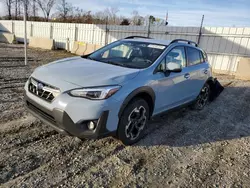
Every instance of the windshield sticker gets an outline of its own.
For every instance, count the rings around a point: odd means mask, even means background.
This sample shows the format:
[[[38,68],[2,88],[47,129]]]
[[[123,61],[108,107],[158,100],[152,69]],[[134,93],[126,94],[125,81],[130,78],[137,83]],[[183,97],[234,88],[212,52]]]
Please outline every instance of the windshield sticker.
[[[165,49],[165,46],[159,45],[151,44],[147,46],[150,48],[163,49],[161,50]]]

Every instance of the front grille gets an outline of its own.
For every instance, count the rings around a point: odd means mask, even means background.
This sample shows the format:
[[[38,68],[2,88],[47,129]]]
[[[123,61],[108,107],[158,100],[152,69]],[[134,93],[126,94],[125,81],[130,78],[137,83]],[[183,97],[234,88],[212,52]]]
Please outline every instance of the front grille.
[[[30,78],[28,88],[29,92],[30,92],[35,95],[49,102],[53,101],[54,98],[59,95],[60,91],[60,90],[54,87],[39,81],[33,78]]]
[[[34,105],[27,101],[26,100],[28,108],[37,113],[44,118],[50,122],[54,124],[57,122],[55,120],[54,117],[38,108]]]

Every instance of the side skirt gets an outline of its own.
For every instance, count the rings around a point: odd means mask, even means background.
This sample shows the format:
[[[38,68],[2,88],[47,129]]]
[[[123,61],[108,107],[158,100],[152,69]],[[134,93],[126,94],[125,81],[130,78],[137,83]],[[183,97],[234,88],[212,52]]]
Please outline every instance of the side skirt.
[[[175,107],[159,113],[152,116],[151,119],[159,117],[163,115],[165,115],[172,112],[177,111],[181,109],[189,106],[195,103],[196,101],[196,99],[192,101],[179,106]]]

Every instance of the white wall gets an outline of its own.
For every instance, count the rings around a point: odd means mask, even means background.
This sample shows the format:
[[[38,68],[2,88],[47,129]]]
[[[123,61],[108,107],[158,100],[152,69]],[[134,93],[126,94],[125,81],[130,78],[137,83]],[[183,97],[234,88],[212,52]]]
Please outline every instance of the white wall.
[[[83,24],[63,23],[35,22],[28,22],[27,26],[28,28],[28,38],[32,36],[37,37],[51,38],[54,39],[56,48],[60,48],[67,49],[67,40],[69,45],[69,50],[71,50],[74,41],[80,41],[93,44],[103,45],[107,42],[109,43],[122,38],[133,35],[147,36],[148,32],[148,28],[145,26],[128,26],[112,25],[108,26],[108,32],[106,32],[106,26],[104,25]],[[216,70],[220,72],[233,74],[237,70],[237,65],[241,57],[250,57],[250,28],[240,28],[218,27],[204,27],[202,30],[202,34],[200,42],[200,46],[208,53],[210,62],[214,70]],[[191,40],[197,42],[199,34],[199,27],[177,27],[155,26],[150,27],[150,37],[158,39],[172,40],[178,38]],[[10,32],[15,34],[18,41],[23,41],[23,21],[10,21],[0,20],[0,30]]]

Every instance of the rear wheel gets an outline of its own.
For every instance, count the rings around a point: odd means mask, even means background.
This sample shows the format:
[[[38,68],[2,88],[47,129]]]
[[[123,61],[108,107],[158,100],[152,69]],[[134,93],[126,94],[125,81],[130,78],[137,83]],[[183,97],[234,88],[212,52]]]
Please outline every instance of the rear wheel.
[[[140,98],[137,98],[127,105],[127,106],[124,110],[121,116],[119,123],[117,134],[118,139],[121,140],[124,145],[130,145],[140,140],[144,133],[148,119],[149,119],[149,107],[146,101]]]
[[[193,108],[197,110],[201,110],[205,107],[209,100],[211,89],[210,91],[210,87],[209,84],[206,83],[203,87],[201,91],[200,92],[199,96],[198,96],[194,105],[193,104]]]

